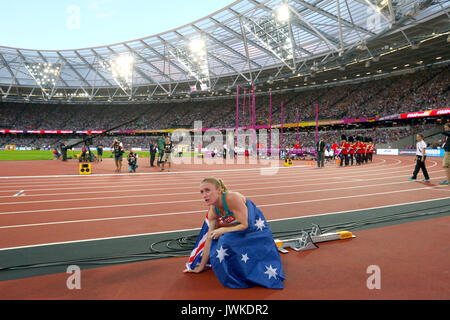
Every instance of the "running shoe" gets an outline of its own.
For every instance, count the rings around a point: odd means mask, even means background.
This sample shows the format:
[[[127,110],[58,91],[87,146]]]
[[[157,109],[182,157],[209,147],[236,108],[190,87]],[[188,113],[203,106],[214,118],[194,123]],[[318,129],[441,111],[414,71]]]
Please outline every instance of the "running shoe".
[[[411,177],[407,179],[411,180],[415,180],[417,179],[413,177]]]
[[[429,179],[423,179],[422,181],[423,181],[427,182],[431,180]]]
[[[450,181],[443,181],[438,184],[442,185],[450,185]]]

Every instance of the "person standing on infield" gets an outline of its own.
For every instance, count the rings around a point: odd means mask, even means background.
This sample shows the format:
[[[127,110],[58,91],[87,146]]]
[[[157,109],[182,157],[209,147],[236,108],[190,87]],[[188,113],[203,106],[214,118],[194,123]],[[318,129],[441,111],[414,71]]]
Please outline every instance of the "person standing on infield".
[[[424,177],[423,181],[429,181],[430,179],[425,165],[426,155],[426,149],[427,145],[425,141],[423,139],[423,135],[421,134],[417,134],[416,155],[416,165],[412,177],[409,178],[409,180],[416,180],[417,178],[417,174],[418,174],[420,170],[422,170]]]
[[[161,137],[159,137],[157,141],[158,151],[158,157],[157,166],[161,166],[159,165],[161,164],[164,152],[164,139],[161,135]]]
[[[171,153],[173,150],[173,144],[171,141],[169,136],[168,135],[165,139],[164,145],[163,146],[163,150],[164,154],[162,160],[161,171],[164,171],[165,163],[168,162],[168,172],[170,172],[171,164]]]
[[[324,160],[325,146],[325,142],[323,141],[323,137],[321,137],[319,141],[316,143],[317,159],[317,165],[320,169],[320,167],[324,167]]]
[[[120,142],[116,139],[114,139],[114,141],[112,145],[111,146],[114,157],[116,168],[115,172],[120,172],[121,170],[123,158],[124,151],[122,143]]]
[[[150,166],[153,167],[154,167],[154,164],[156,152],[157,148],[155,143],[153,142],[155,141],[151,141],[150,144]]]
[[[103,146],[101,142],[99,142],[97,146],[97,161],[101,162],[102,161],[103,151]]]

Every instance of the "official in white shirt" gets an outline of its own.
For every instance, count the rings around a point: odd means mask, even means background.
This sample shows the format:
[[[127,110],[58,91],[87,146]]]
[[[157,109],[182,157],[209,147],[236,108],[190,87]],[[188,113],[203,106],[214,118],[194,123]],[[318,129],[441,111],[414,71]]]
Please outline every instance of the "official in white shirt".
[[[421,134],[417,134],[416,155],[416,164],[412,177],[409,178],[409,180],[416,180],[417,178],[417,174],[418,174],[420,170],[422,170],[424,177],[423,181],[428,181],[430,180],[426,167],[425,163],[426,157],[426,149],[427,145],[425,141],[423,139],[423,135]]]

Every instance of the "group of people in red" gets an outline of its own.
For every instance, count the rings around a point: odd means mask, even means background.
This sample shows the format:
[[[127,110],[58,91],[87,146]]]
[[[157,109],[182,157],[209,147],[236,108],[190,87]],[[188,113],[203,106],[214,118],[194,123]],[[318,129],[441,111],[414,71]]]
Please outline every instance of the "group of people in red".
[[[372,162],[373,154],[375,150],[375,145],[371,137],[366,137],[356,136],[354,139],[351,135],[348,138],[344,135],[341,136],[340,151],[339,155],[340,159],[340,166],[347,166],[356,164],[357,165],[367,164],[368,162]]]

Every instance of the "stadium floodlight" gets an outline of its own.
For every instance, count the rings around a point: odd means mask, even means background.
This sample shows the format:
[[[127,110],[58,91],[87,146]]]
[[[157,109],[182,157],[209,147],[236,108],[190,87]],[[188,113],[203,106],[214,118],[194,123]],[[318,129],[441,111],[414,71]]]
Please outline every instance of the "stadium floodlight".
[[[40,62],[36,63],[29,62],[25,62],[24,64],[26,68],[43,92],[47,98],[51,98],[55,90],[57,81],[61,71],[62,67],[61,63],[50,63],[46,62],[44,63]]]
[[[263,17],[257,21],[253,21],[252,19],[248,18],[243,21],[243,26],[261,45],[271,52],[288,67],[292,70],[295,70],[294,51],[294,46],[291,40],[289,28],[289,18],[286,18],[286,8],[289,16],[289,7],[285,4],[277,9],[284,13],[279,17],[287,19],[279,19],[275,11],[272,16],[267,16]]]
[[[196,53],[203,54],[205,50],[206,45],[204,40],[199,38],[200,39],[195,39],[190,41],[189,43],[189,47],[191,52]]]
[[[276,10],[276,17],[278,21],[282,22],[286,22],[290,20],[290,10],[287,4],[283,3],[283,4],[279,6]]]
[[[196,78],[200,85],[202,91],[209,89],[210,81],[209,69],[207,51],[206,43],[204,39],[200,38],[196,38],[191,40],[187,42],[185,46],[181,48],[177,48],[169,49],[169,53],[173,55],[182,65],[188,72],[190,76]]]
[[[134,58],[130,55],[123,55],[125,56],[120,56],[114,59],[112,65],[112,72],[114,77],[122,77],[129,83],[131,83],[132,79],[133,70],[134,62]]]
[[[101,65],[111,74],[114,80],[128,96],[131,96],[132,89],[133,83],[133,74],[135,58],[130,54],[123,54],[125,55],[120,55],[113,58],[108,61],[104,60],[101,61]]]

